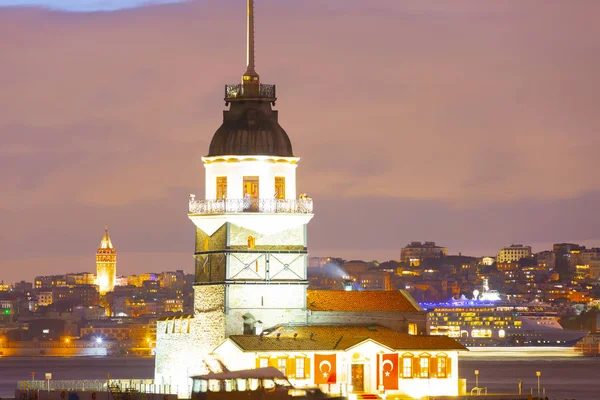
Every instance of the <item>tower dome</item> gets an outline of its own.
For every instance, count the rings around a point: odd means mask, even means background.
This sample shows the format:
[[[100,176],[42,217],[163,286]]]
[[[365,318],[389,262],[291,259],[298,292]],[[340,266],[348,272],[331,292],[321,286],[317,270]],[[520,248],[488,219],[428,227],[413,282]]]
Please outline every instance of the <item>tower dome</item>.
[[[216,132],[211,142],[208,156],[250,155],[293,157],[292,144],[287,134],[277,121],[277,111],[271,109],[271,102],[258,98],[250,101],[240,102],[236,101],[232,102],[230,110],[224,112],[224,119],[222,125]]]

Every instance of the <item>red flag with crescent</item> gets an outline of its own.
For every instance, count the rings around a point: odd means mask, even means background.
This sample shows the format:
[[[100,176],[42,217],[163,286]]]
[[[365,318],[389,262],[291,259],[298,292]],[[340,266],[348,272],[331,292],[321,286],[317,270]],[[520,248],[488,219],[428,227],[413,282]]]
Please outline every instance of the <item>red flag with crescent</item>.
[[[384,389],[389,390],[397,390],[399,387],[399,376],[398,365],[399,359],[397,353],[392,354],[383,354],[381,360],[381,370],[382,382]]]
[[[321,384],[336,383],[336,354],[330,354],[326,355],[320,354],[315,354],[314,363],[314,368],[315,384]]]

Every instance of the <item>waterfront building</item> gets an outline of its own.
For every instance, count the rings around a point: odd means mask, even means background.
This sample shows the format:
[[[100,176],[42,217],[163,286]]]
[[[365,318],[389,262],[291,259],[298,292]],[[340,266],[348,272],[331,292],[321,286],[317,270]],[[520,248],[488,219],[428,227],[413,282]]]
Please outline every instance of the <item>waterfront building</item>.
[[[415,267],[419,266],[424,259],[441,258],[448,254],[447,247],[438,246],[433,242],[427,242],[422,243],[417,241],[418,242],[412,242],[403,248],[402,247],[400,257],[401,261],[406,262]]]
[[[521,244],[512,244],[511,246],[503,248],[499,251],[496,259],[497,263],[516,262],[523,258],[531,257],[532,253],[531,250],[531,246],[525,246]]]
[[[125,322],[108,320],[110,321],[97,321],[81,328],[80,335],[82,338],[95,339],[97,338],[111,340],[126,340],[136,342],[139,344],[147,344],[154,343],[156,339],[156,327],[155,320],[150,320],[139,322]]]
[[[412,336],[382,327],[325,325],[321,326],[279,326],[260,336],[232,335],[215,349],[215,354],[223,359],[233,360],[232,367],[236,369],[244,369],[271,366],[280,370],[297,387],[324,385],[333,393],[365,392],[373,393],[383,389],[390,394],[400,392],[413,398],[429,396],[444,396],[455,392],[458,385],[458,354],[466,348],[450,338],[442,336],[426,336],[414,341],[408,340]]]
[[[100,295],[102,295],[114,290],[116,279],[116,260],[117,254],[116,250],[113,246],[109,235],[107,226],[106,225],[104,234],[102,238],[100,246],[97,251],[96,255],[97,277],[96,285],[97,284]]]
[[[328,383],[331,391],[342,392],[360,391],[360,387],[376,390],[384,379],[380,371],[390,373],[389,388],[399,394],[458,395],[457,353],[465,348],[450,338],[436,338],[414,335],[425,329],[426,315],[406,291],[308,292],[307,225],[313,216],[313,200],[296,189],[296,170],[299,158],[294,155],[289,137],[279,124],[277,111],[272,109],[276,100],[275,86],[262,84],[254,67],[254,23],[253,0],[248,0],[247,68],[240,84],[225,86],[225,102],[229,109],[223,112],[223,123],[213,136],[207,156],[202,158],[205,169],[205,193],[203,199],[190,194],[188,216],[195,226],[195,273],[193,314],[163,317],[158,320],[155,368],[155,382],[177,388],[181,398],[190,395],[191,376],[208,373],[216,355],[224,365],[231,369],[273,364],[300,380],[299,372],[304,371],[301,386]],[[249,345],[236,350],[236,343],[279,343],[286,341],[288,348],[253,347]],[[337,375],[337,381],[321,379]],[[411,381],[399,374],[400,367]]]

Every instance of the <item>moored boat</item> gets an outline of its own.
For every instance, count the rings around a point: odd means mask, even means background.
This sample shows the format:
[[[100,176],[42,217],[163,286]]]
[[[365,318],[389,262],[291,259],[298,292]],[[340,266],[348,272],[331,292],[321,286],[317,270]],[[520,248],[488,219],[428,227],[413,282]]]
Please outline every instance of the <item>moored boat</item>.
[[[261,400],[265,399],[282,400],[302,399],[319,400],[338,400],[345,399],[345,397],[333,397],[326,394],[319,388],[295,388],[281,371],[272,367],[235,371],[228,371],[191,377],[193,382],[191,400],[233,400],[237,399],[252,400]]]

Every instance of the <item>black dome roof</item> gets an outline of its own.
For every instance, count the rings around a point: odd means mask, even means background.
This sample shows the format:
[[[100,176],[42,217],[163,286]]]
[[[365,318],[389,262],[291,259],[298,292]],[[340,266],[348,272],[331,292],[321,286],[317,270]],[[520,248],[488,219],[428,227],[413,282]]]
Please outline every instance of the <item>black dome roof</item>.
[[[224,122],[214,135],[210,145],[208,156],[245,155],[279,156],[284,157],[293,157],[291,142],[287,134],[278,122],[277,111],[272,109],[270,101],[236,101],[231,103],[231,109],[224,111]]]

